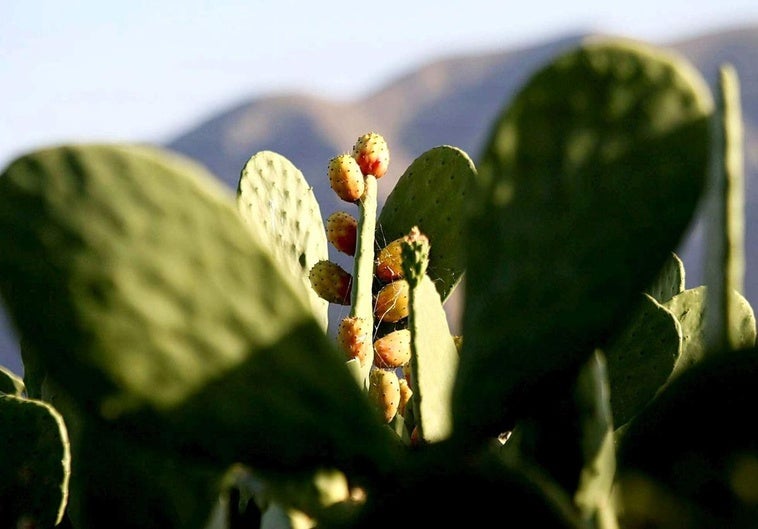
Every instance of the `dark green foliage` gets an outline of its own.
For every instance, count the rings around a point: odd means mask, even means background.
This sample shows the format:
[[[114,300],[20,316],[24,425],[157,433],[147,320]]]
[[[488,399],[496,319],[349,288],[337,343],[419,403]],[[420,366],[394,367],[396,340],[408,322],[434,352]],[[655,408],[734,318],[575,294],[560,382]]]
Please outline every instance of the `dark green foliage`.
[[[677,378],[637,417],[626,431],[618,451],[618,458],[621,477],[622,505],[633,527],[686,528],[727,527],[734,529],[754,527],[758,516],[758,423],[751,418],[751,404],[758,401],[758,350],[752,348],[721,354],[704,360]]]
[[[465,337],[454,401],[455,426],[460,435],[493,434],[519,416],[530,401],[552,398],[548,388],[556,377],[572,376],[592,351],[628,318],[642,291],[652,283],[690,222],[704,184],[707,167],[708,117],[712,106],[709,92],[698,75],[682,60],[640,45],[615,42],[600,42],[586,45],[558,59],[533,76],[496,123],[478,166],[478,189],[467,232],[468,261],[463,333]]]
[[[235,202],[201,166],[162,150],[126,145],[70,145],[36,151],[16,160],[0,174],[0,293],[22,341],[24,380],[0,368],[0,526],[12,528],[27,515],[47,529],[62,519],[61,529],[206,529],[295,528],[308,514],[319,529],[449,526],[457,521],[540,527],[599,529],[753,527],[758,516],[758,433],[749,411],[758,398],[755,313],[738,290],[740,192],[721,196],[732,212],[714,224],[730,242],[730,257],[714,261],[724,274],[716,289],[721,306],[705,301],[706,286],[685,290],[684,267],[675,252],[704,190],[709,165],[735,168],[736,76],[722,75],[719,110],[713,114],[709,89],[688,63],[661,50],[624,41],[598,39],[557,58],[536,73],[495,121],[477,169],[464,151],[444,145],[425,152],[408,167],[377,217],[377,180],[369,175],[360,201],[350,314],[373,323],[344,346],[351,353],[392,329],[410,330],[412,358],[396,372],[408,376],[414,393],[405,411],[385,425],[365,397],[371,362],[346,361],[326,332],[326,306],[307,286],[311,265],[327,258],[324,224],[310,185],[287,159],[267,150],[254,155],[242,170]],[[390,322],[374,321],[374,297],[383,280],[374,276],[374,250],[405,235],[402,253],[409,295],[383,304],[409,303],[409,315]],[[462,351],[451,336],[443,303],[466,272]],[[724,347],[715,347],[708,330],[721,328]],[[69,434],[72,469],[68,504]],[[734,182],[720,168],[712,177]],[[722,321],[706,325],[716,309]]]
[[[0,500],[0,527],[9,528],[24,527],[23,522],[36,527],[51,527],[61,521],[67,498],[70,469],[70,454],[67,430],[60,415],[47,403],[7,394],[0,394]]]
[[[623,331],[608,347],[604,348],[607,358],[614,423],[618,428],[631,419],[651,400],[662,385],[667,381],[682,350],[682,329],[675,315],[648,295],[642,295],[640,305]]]

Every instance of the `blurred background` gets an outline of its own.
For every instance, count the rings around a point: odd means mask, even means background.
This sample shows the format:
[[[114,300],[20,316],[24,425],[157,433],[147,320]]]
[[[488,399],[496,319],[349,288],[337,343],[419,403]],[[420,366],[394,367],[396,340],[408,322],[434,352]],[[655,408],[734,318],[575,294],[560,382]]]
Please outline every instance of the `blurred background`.
[[[295,2],[173,0],[120,2],[33,0],[0,0],[0,168],[29,150],[63,142],[146,142],[174,149],[203,163],[233,192],[243,163],[258,150],[274,150],[291,159],[313,186],[324,216],[344,207],[331,193],[324,171],[330,157],[348,150],[359,135],[373,129],[386,137],[393,155],[389,173],[380,183],[380,202],[407,165],[425,150],[443,143],[460,147],[475,161],[493,118],[537,67],[591,35],[621,36],[665,46],[691,60],[712,85],[719,65],[728,61],[736,67],[741,80],[746,133],[747,202],[747,252],[746,297],[758,308],[758,3],[753,0],[637,0],[633,2],[532,0],[518,3],[472,0],[461,2],[355,1]],[[702,225],[696,222],[679,249],[687,267],[687,287],[702,285]],[[0,363],[22,374],[14,330],[0,307]],[[457,326],[461,300],[453,297],[447,306],[453,328]]]

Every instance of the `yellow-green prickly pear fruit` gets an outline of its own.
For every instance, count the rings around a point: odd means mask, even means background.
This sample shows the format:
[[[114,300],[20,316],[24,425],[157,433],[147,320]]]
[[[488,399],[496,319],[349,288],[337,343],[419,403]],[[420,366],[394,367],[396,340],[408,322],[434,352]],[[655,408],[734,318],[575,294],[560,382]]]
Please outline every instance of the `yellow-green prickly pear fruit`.
[[[371,401],[379,412],[385,422],[390,422],[397,412],[400,402],[400,387],[398,377],[394,370],[378,368],[374,368],[370,373],[369,378],[369,383],[368,396]]]
[[[372,323],[365,318],[348,316],[343,319],[338,326],[337,339],[338,345],[345,353],[348,360],[357,358],[363,367],[366,363],[367,356],[366,351],[369,346],[372,335]]]
[[[411,355],[411,335],[409,329],[400,329],[391,332],[375,340],[373,345],[375,354],[374,360],[376,366],[386,368],[395,368],[403,366],[409,362]]]
[[[339,197],[341,199],[348,202],[356,202],[363,194],[365,190],[365,182],[364,177],[358,164],[354,158],[348,154],[342,154],[331,159],[328,165],[328,175],[331,187]]]
[[[384,286],[377,295],[374,310],[375,316],[381,321],[393,323],[401,320],[409,315],[409,285],[405,279],[399,279]]]
[[[403,238],[399,238],[392,241],[379,251],[376,259],[375,272],[377,278],[386,283],[399,279],[403,277],[402,258],[401,254]]]
[[[351,274],[335,263],[328,260],[321,260],[314,264],[309,273],[309,279],[314,290],[320,297],[332,303],[343,305],[349,305],[350,301],[352,285],[352,278]]]

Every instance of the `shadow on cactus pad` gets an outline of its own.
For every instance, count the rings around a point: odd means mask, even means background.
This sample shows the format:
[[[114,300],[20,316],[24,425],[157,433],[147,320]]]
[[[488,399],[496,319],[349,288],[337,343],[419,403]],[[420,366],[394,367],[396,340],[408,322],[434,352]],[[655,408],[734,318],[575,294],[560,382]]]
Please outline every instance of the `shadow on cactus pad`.
[[[686,528],[727,527],[733,529],[754,527],[758,518],[758,425],[753,416],[753,406],[758,400],[758,349],[754,348],[724,353],[704,360],[679,376],[629,425],[621,439],[618,451],[618,470],[621,503],[620,516],[626,527]]]

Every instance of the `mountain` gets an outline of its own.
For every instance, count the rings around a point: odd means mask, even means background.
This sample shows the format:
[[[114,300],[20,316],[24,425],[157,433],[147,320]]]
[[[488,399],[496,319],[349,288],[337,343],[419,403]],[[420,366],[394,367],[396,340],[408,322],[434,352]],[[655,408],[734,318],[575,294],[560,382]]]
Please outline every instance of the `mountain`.
[[[330,158],[349,149],[358,136],[368,131],[379,131],[388,141],[392,155],[389,172],[379,181],[380,205],[410,162],[426,150],[444,144],[460,147],[476,161],[486,139],[493,119],[531,74],[556,55],[581,43],[590,34],[575,34],[520,49],[444,58],[414,70],[362,98],[350,101],[335,101],[296,93],[271,95],[242,102],[203,122],[165,145],[202,163],[234,190],[241,170],[250,156],[261,150],[273,150],[287,157],[298,167],[313,186],[324,217],[346,206],[330,190],[326,176],[326,166]],[[740,76],[745,123],[747,196],[746,243],[747,254],[746,297],[758,308],[758,125],[758,25],[714,32],[683,41],[662,44],[689,59],[713,86],[720,65],[728,62],[735,66]],[[683,242],[679,252],[685,262],[688,287],[702,285],[702,222],[698,222]],[[17,348],[6,323],[0,317],[0,363],[18,369]],[[462,296],[454,294],[447,305],[452,327],[457,330]]]

